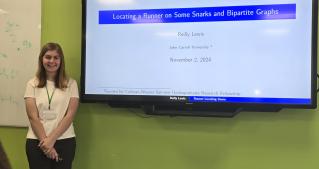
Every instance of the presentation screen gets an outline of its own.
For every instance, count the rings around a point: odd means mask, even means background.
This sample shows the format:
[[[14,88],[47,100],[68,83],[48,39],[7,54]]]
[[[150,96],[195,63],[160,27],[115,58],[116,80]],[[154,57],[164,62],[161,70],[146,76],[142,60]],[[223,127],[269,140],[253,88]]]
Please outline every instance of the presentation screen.
[[[163,103],[200,104],[275,105],[285,107],[295,107],[312,108],[316,107],[317,23],[317,0],[219,0],[213,1],[201,0],[87,0],[83,2],[82,74],[81,78],[82,84],[81,93],[83,101],[91,102],[102,101],[109,102],[116,101],[146,103]]]

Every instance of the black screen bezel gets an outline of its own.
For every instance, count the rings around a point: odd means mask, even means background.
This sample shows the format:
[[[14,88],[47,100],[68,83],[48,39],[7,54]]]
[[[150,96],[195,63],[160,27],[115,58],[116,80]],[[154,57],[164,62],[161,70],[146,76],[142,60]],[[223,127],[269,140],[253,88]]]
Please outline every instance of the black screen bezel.
[[[97,102],[104,103],[117,103],[131,105],[159,104],[164,105],[187,105],[191,104],[197,106],[205,106],[209,107],[220,106],[250,107],[262,108],[265,107],[293,108],[307,108],[309,109],[317,107],[317,38],[318,26],[317,28],[318,20],[318,0],[312,0],[313,6],[312,13],[312,42],[311,51],[312,55],[311,62],[311,104],[282,104],[248,103],[218,103],[214,102],[194,103],[189,103],[185,101],[178,102],[170,100],[168,96],[150,96],[128,95],[103,95],[85,94],[85,81],[86,63],[85,65],[86,57],[86,8],[87,0],[82,0],[82,40],[81,73],[81,83],[80,96],[81,102],[88,103],[93,103]]]

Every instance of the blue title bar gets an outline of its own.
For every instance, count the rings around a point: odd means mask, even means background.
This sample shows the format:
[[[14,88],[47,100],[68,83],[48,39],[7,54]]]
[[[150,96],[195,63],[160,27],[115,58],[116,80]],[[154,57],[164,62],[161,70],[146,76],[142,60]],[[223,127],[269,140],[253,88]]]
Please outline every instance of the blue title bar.
[[[190,22],[205,22],[228,21],[236,21],[259,20],[267,20],[290,19],[296,19],[296,4],[274,4],[270,5],[263,5],[241,6],[212,7],[186,8],[155,9],[127,10],[103,10],[99,11],[99,24],[129,24],[152,23],[167,23]]]

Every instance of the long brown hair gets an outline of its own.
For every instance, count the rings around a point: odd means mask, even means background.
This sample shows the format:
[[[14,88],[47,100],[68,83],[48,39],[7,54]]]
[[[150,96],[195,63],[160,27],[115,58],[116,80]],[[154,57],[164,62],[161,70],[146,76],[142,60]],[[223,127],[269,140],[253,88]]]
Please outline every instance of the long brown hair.
[[[46,86],[47,80],[46,72],[44,67],[43,64],[43,58],[46,52],[49,51],[55,50],[59,54],[61,62],[57,74],[54,81],[55,81],[55,87],[61,89],[67,88],[68,78],[65,71],[65,64],[63,51],[61,47],[58,43],[54,43],[50,42],[51,43],[48,43],[43,46],[39,55],[38,62],[38,69],[36,75],[36,76],[39,81],[37,87],[42,88],[45,86]]]

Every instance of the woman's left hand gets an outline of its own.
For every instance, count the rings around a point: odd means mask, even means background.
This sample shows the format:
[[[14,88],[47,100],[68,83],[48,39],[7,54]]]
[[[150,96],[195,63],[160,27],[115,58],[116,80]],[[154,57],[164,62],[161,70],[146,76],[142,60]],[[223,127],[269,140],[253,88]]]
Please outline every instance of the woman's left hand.
[[[49,137],[47,137],[42,140],[40,142],[38,146],[43,150],[41,151],[47,152],[47,151],[52,149],[56,141],[56,140]]]

